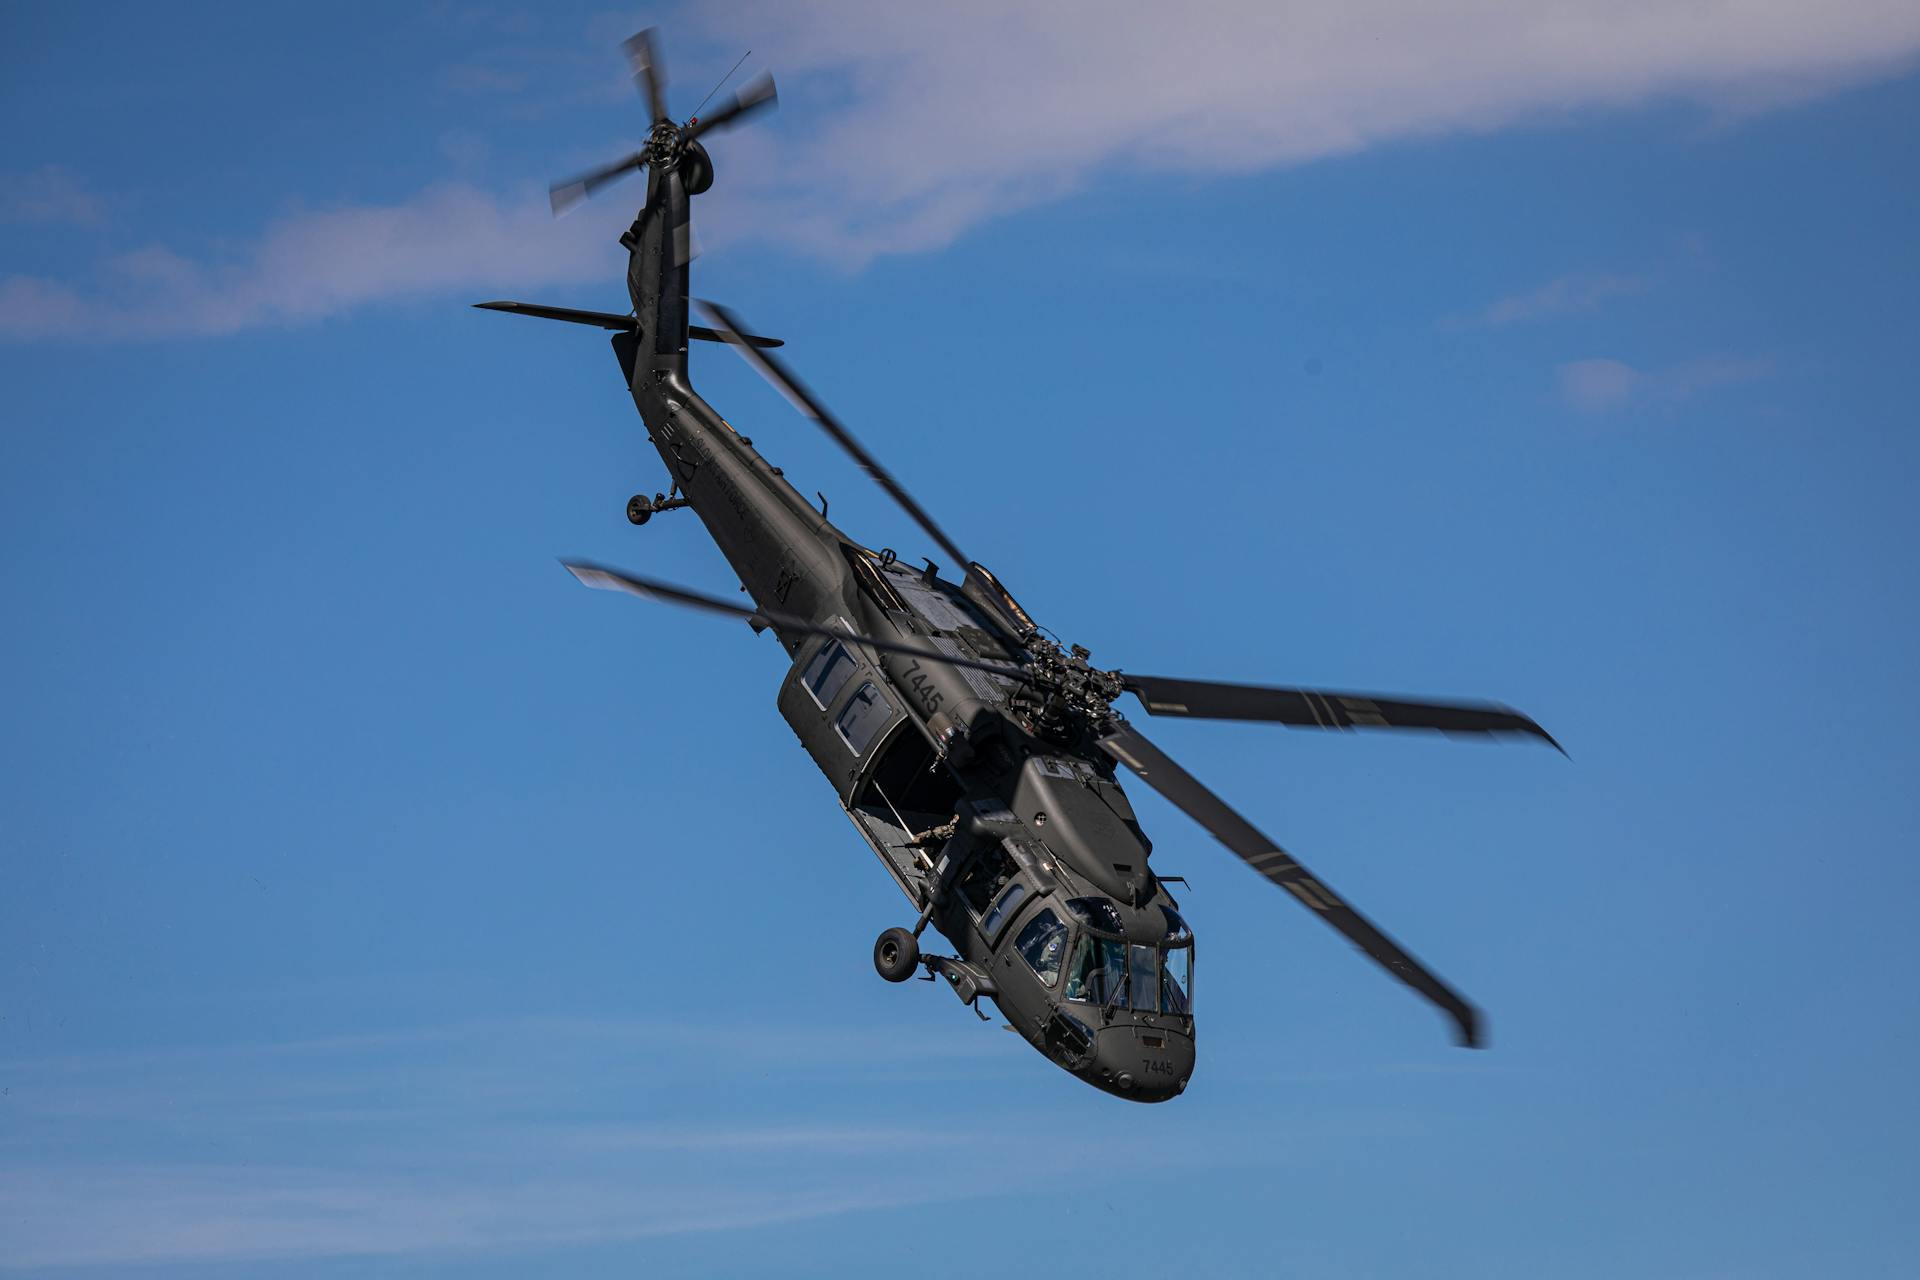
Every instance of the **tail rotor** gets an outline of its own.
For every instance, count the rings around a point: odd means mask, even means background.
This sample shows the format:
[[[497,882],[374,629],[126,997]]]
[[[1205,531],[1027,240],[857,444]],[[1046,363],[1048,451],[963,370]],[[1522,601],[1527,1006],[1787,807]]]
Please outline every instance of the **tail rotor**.
[[[689,183],[689,194],[697,194],[711,184],[711,163],[698,140],[706,133],[730,127],[745,117],[778,102],[772,75],[762,74],[704,117],[697,116],[677,125],[669,113],[666,96],[666,78],[654,44],[654,30],[649,28],[628,39],[622,46],[653,120],[646,145],[628,156],[551,185],[549,202],[556,217],[629,173],[651,166],[671,168],[691,156],[696,169],[702,171],[698,181]]]

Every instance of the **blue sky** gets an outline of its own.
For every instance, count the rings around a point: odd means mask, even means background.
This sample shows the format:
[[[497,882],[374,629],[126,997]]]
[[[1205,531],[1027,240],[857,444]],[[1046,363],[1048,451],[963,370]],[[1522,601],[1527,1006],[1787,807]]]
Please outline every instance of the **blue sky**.
[[[1915,320],[1920,20],[1899,5],[1226,6],[1194,16],[981,4],[950,15],[848,5],[651,9],[437,5],[410,11],[7,7],[0,38],[0,526],[7,713],[0,741],[0,1270],[61,1277],[975,1274],[981,1266],[1079,1264],[1094,1231],[1113,1274],[1763,1277],[1897,1274],[1912,1266],[1920,1013],[1904,937],[1915,892]],[[1488,1010],[1492,1049],[1455,1050],[1440,1020],[1150,795],[1134,796],[1199,935],[1200,1068],[1182,1100],[1144,1109],[1087,1090],[935,989],[881,984],[867,949],[907,912],[774,712],[778,652],[746,629],[579,590],[553,557],[580,554],[724,591],[728,569],[689,516],[627,526],[626,495],[665,486],[599,337],[465,308],[502,295],[614,309],[631,185],[555,224],[544,183],[628,148],[642,122],[616,43],[656,23],[682,112],[740,55],[780,76],[781,112],[714,145],[718,185],[697,204],[696,291],[738,306],[1042,621],[1110,665],[1235,679],[1504,699],[1537,716],[1572,752],[1163,721],[1152,736]],[[694,371],[706,395],[860,537],[918,554],[916,531],[743,367],[703,350]]]

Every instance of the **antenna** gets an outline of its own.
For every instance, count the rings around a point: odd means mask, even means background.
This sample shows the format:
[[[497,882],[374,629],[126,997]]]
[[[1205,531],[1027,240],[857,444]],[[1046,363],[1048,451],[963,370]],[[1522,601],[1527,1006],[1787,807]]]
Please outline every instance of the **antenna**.
[[[725,84],[751,54],[750,48],[742,56],[703,99],[692,114],[690,120],[697,119],[699,112]]]

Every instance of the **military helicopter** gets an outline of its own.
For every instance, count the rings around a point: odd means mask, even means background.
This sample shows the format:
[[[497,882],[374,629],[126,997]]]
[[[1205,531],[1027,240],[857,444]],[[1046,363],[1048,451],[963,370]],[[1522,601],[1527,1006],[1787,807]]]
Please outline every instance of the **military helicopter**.
[[[708,115],[675,123],[650,29],[624,44],[653,123],[640,150],[551,188],[556,213],[630,172],[646,171],[645,202],[623,236],[631,311],[623,315],[500,300],[478,307],[608,329],[620,372],[672,482],[667,492],[632,497],[626,515],[634,525],[690,507],[736,572],[754,607],[595,563],[563,562],[581,583],[737,619],[775,636],[789,664],[776,704],[856,828],[918,915],[911,927],[886,928],[872,949],[876,971],[890,982],[943,979],[978,1016],[984,998],[1037,1050],[1080,1079],[1120,1098],[1158,1103],[1185,1091],[1195,1065],[1194,938],[1121,785],[1116,765],[1159,792],[1247,863],[1450,1017],[1464,1046],[1484,1043],[1480,1012],[1148,739],[1114,708],[1129,693],[1153,716],[1269,722],[1325,730],[1388,728],[1482,735],[1522,734],[1559,746],[1533,719],[1496,703],[1448,703],[1147,675],[1093,666],[1088,648],[1058,643],[987,569],[973,559],[772,351],[781,342],[754,334],[726,307],[700,303],[708,327],[689,323],[690,202],[715,180],[703,138],[776,101],[771,78],[758,79]],[[956,567],[957,583],[930,560],[916,569],[843,533],[695,391],[688,375],[689,340],[729,344],[875,479]],[[929,954],[919,945],[931,925],[957,954]]]

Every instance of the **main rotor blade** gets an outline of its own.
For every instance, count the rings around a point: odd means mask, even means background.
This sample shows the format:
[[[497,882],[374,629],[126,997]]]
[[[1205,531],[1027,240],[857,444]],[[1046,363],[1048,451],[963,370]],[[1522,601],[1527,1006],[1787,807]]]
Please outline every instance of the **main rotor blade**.
[[[656,124],[670,119],[667,105],[664,69],[660,66],[653,43],[654,28],[647,28],[624,41],[622,47],[626,54],[636,83],[646,98],[651,115],[651,122]]]
[[[811,418],[880,485],[962,570],[972,562],[895,478],[786,367],[781,360],[753,347],[739,337],[745,328],[727,308],[701,299],[698,304],[720,333],[774,388],[782,393],[800,412]]]
[[[598,190],[623,176],[628,172],[640,169],[648,162],[647,152],[634,152],[621,159],[561,182],[553,184],[550,189],[550,202],[553,212],[557,216],[567,211]]]
[[[562,565],[580,582],[592,588],[619,591],[649,599],[682,605],[723,616],[761,622],[784,630],[854,641],[883,651],[910,656],[955,667],[964,667],[1026,681],[1025,670],[1008,664],[984,662],[951,655],[932,648],[876,638],[774,610],[744,607],[723,599],[670,584],[583,561],[561,561]]]
[[[1152,715],[1272,722],[1293,726],[1335,729],[1374,728],[1424,729],[1453,734],[1525,734],[1539,738],[1566,755],[1559,743],[1531,718],[1511,708],[1491,703],[1450,703],[1401,700],[1362,694],[1211,682],[1121,672],[1122,684],[1137,696]]]
[[[777,101],[777,92],[771,74],[763,73],[716,107],[712,113],[697,118],[682,137],[689,142],[712,130],[729,127],[742,116]]]
[[[1212,792],[1124,722],[1117,730],[1098,740],[1102,749],[1175,804],[1267,879],[1283,888],[1404,983],[1440,1007],[1454,1020],[1462,1045],[1478,1048],[1482,1043],[1479,1011],[1403,950],[1397,944]]]

